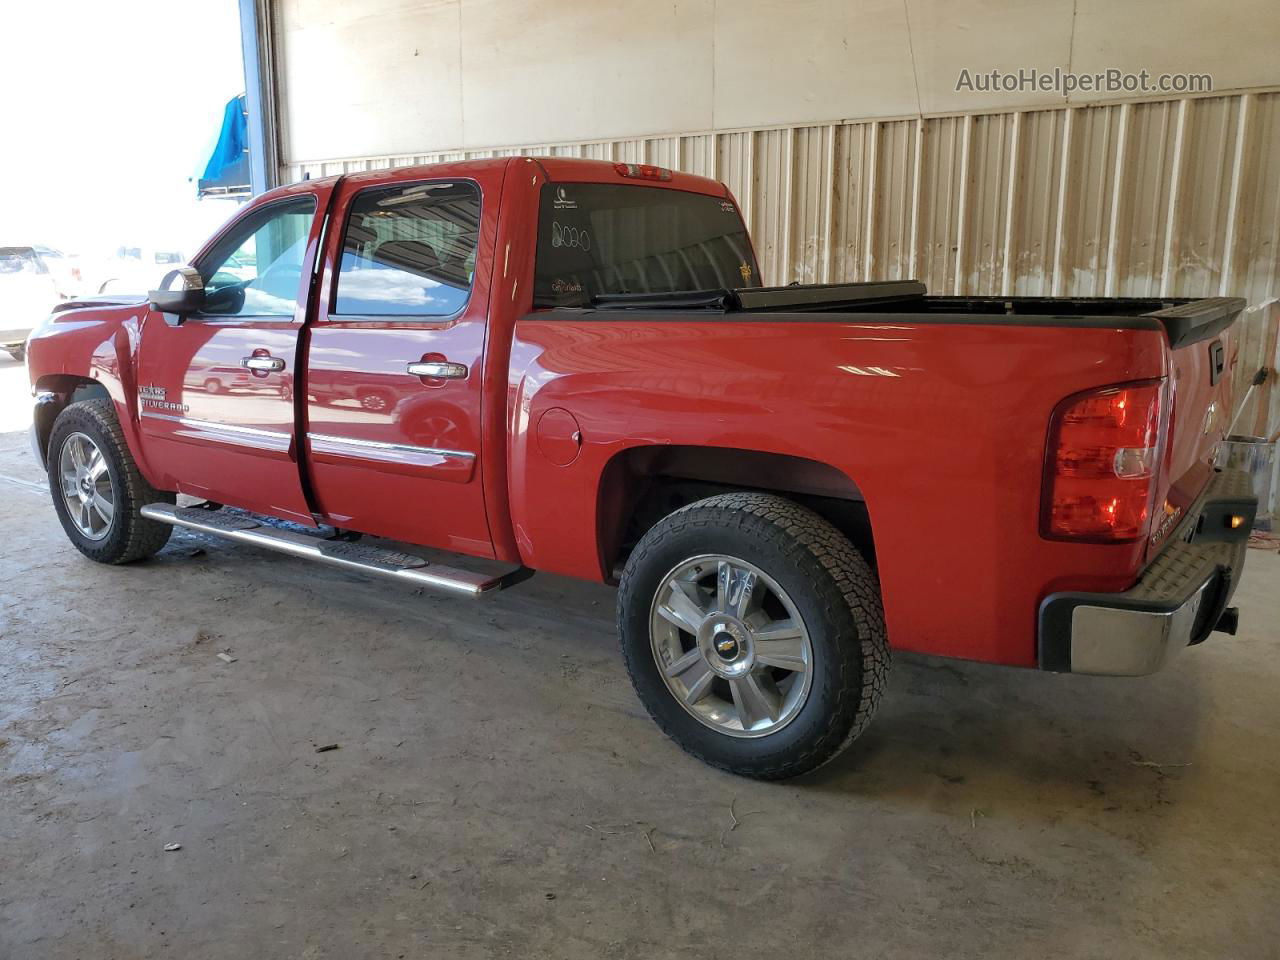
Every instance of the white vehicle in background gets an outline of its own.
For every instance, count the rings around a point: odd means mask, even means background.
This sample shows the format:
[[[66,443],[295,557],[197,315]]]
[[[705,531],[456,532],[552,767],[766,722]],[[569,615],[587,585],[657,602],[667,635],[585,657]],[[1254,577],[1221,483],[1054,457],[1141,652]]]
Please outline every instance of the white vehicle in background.
[[[90,292],[96,294],[146,294],[149,290],[158,288],[163,277],[171,270],[185,262],[183,254],[179,251],[156,249],[134,246],[119,246],[113,255],[96,266],[89,285]]]
[[[32,329],[41,323],[57,303],[68,298],[60,289],[57,276],[50,268],[34,246],[0,246],[0,348],[6,351],[15,359],[21,361],[25,358],[25,342]]]
[[[61,299],[68,299],[81,296],[85,293],[79,259],[76,255],[69,255],[55,248],[41,245],[33,245],[32,249],[53,276]]]

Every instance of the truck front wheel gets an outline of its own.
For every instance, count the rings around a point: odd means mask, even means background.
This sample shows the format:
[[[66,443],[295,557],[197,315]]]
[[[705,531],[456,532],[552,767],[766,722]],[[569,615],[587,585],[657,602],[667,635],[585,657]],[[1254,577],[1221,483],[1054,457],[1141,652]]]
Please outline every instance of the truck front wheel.
[[[150,556],[166,545],[172,526],[141,517],[140,510],[147,503],[175,501],[174,495],[155,491],[140,474],[117,420],[112,401],[104,398],[73,403],[60,413],[53,427],[49,441],[48,478],[56,511],[67,536],[80,552],[99,563],[123,564]]]
[[[811,510],[778,496],[736,492],[704,499],[670,514],[645,534],[626,563],[618,597],[618,621],[625,659],[636,693],[659,726],[688,753],[733,773],[763,779],[780,779],[808,772],[837,756],[867,727],[884,688],[890,659],[878,585],[870,566],[838,530]]]

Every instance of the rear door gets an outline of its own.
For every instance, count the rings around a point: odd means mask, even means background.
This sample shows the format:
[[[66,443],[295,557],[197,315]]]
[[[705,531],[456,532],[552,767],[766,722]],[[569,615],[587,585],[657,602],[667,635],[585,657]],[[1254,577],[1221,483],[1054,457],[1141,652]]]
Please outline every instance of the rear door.
[[[313,494],[325,520],[335,526],[475,555],[493,556],[481,485],[481,380],[501,168],[474,177],[386,183],[359,178],[345,179],[337,199],[316,319],[308,333],[306,398],[307,460]]]
[[[303,493],[297,458],[294,391],[297,354],[321,225],[333,184],[315,184],[249,209],[225,228],[193,264],[205,279],[206,307],[177,325],[173,318],[151,310],[146,316],[139,351],[137,386],[141,427],[149,464],[181,492],[308,524],[315,524]]]

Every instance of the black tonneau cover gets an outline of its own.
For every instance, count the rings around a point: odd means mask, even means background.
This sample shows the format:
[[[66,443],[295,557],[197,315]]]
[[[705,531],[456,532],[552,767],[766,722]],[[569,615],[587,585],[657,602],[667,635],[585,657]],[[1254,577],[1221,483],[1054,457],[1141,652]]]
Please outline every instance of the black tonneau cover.
[[[839,284],[821,284],[686,291],[671,293],[606,294],[594,297],[591,304],[597,309],[704,309],[728,312],[781,312],[801,310],[823,311],[846,310],[893,302],[914,303],[926,298],[927,290],[924,284],[916,281],[891,281]]]
[[[1213,337],[1231,324],[1246,305],[1244,299],[1224,297],[1205,298],[993,297],[929,296],[925,285],[917,281],[876,282],[698,290],[674,293],[612,294],[593,297],[593,308],[602,311],[698,311],[727,314],[865,313],[911,315],[916,322],[990,323],[1154,329],[1162,326],[1173,349]]]

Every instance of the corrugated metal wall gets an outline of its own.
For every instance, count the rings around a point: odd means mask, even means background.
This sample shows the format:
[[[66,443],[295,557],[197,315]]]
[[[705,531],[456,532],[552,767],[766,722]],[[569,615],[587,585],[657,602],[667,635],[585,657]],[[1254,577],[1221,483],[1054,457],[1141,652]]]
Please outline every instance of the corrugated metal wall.
[[[767,283],[919,278],[935,293],[1109,296],[1243,296],[1251,304],[1241,374],[1273,363],[1275,310],[1266,304],[1280,295],[1280,89],[1232,95],[980,114],[856,122],[317,162],[293,161],[284,167],[287,179],[474,157],[527,154],[579,156],[663,165],[724,180],[739,199],[749,222]]]

